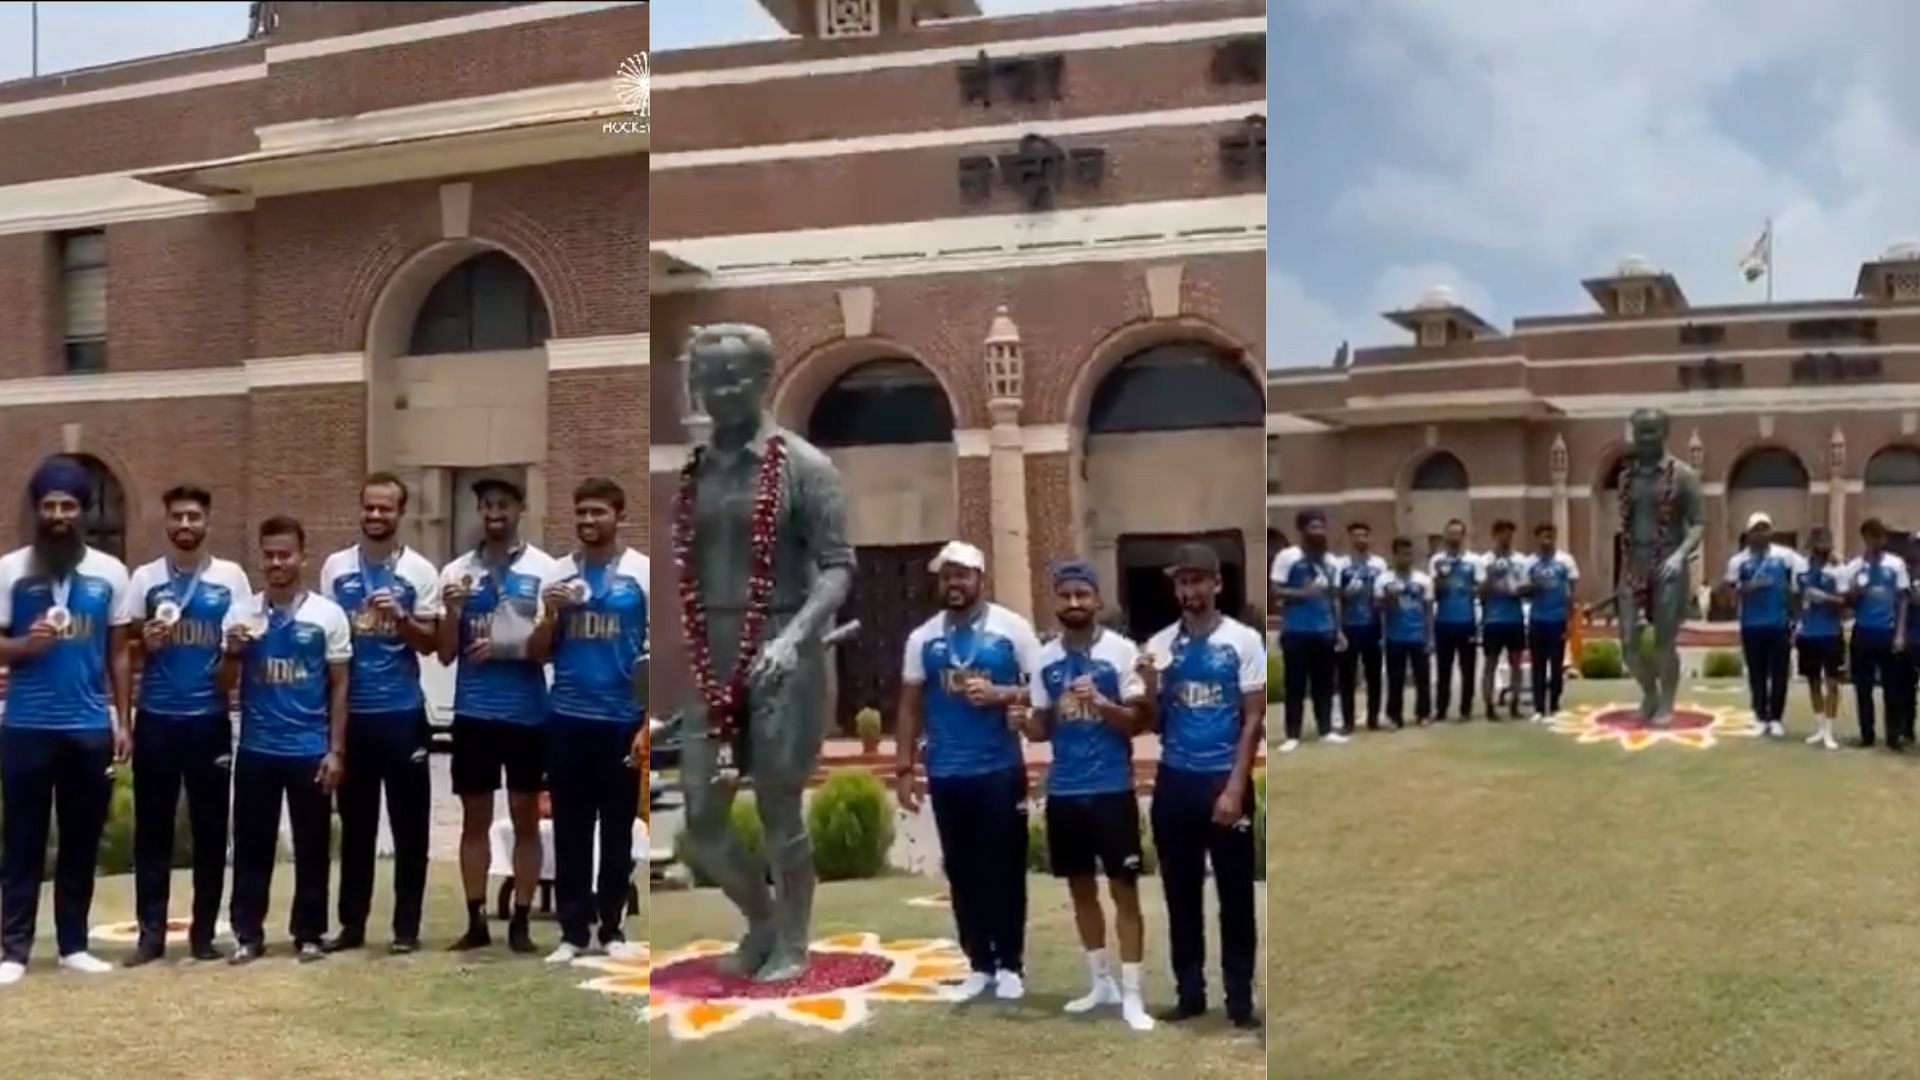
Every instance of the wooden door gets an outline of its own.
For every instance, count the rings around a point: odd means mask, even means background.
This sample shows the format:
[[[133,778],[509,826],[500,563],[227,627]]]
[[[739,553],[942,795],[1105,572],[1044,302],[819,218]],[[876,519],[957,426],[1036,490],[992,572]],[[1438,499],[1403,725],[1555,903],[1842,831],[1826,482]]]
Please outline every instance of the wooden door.
[[[1119,624],[1133,641],[1142,641],[1179,619],[1179,608],[1171,580],[1165,572],[1178,545],[1197,542],[1213,547],[1221,562],[1222,587],[1218,602],[1220,611],[1238,620],[1249,617],[1248,575],[1244,538],[1238,530],[1201,534],[1175,535],[1122,535],[1117,542],[1118,585],[1117,600],[1123,611]]]
[[[869,704],[879,710],[889,731],[893,723],[900,690],[901,667],[907,637],[914,628],[940,610],[936,578],[927,567],[942,545],[865,546],[856,549],[857,571],[851,595],[840,611],[839,621],[860,620],[861,630],[853,640],[836,649],[837,699],[835,722],[842,732],[852,732],[854,714]]]

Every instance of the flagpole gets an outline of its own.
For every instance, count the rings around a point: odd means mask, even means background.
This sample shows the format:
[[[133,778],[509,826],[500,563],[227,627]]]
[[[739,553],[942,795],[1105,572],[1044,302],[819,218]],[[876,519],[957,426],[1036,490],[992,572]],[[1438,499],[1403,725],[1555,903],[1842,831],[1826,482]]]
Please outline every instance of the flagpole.
[[[38,2],[30,3],[31,35],[31,77],[37,77],[39,73],[38,68]]]
[[[1769,217],[1766,223],[1767,249],[1766,274],[1766,302],[1770,307],[1774,301],[1774,268],[1775,264],[1774,251],[1777,240],[1773,230],[1773,219]]]

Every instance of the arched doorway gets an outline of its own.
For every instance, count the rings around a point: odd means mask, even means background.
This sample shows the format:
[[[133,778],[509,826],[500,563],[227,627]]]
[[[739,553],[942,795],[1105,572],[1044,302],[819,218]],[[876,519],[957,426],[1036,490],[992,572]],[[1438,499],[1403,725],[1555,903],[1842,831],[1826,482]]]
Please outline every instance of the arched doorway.
[[[1920,449],[1905,445],[1884,447],[1867,462],[1860,519],[1878,518],[1890,528],[1908,531],[1920,531]],[[1836,538],[1838,545],[1844,548],[1846,538]]]
[[[548,441],[548,368],[544,348],[552,332],[548,300],[528,269],[508,253],[468,240],[440,244],[415,256],[395,274],[376,306],[369,328],[369,467],[395,471],[415,493],[403,538],[439,563],[476,541],[480,526],[470,485],[484,476],[517,482],[527,493],[526,536],[541,542],[546,508],[545,475]]]
[[[90,487],[88,505],[84,518],[85,538],[89,545],[124,562],[127,558],[128,517],[124,488],[111,469],[96,457],[83,454],[64,454],[59,456],[78,464],[86,470]],[[22,536],[30,543],[37,530],[38,513],[30,491],[22,491]]]
[[[1095,384],[1089,399],[1082,464],[1085,487],[1082,502],[1089,557],[1110,584],[1109,594],[1122,610],[1126,632],[1139,641],[1178,619],[1178,607],[1165,571],[1178,544],[1196,541],[1213,545],[1222,562],[1221,610],[1237,618],[1251,616],[1248,557],[1257,557],[1266,519],[1265,393],[1240,351],[1207,340],[1181,339],[1154,344],[1126,355]]]
[[[812,404],[803,426],[804,437],[827,452],[840,471],[847,494],[847,530],[859,562],[855,588],[840,617],[862,623],[858,647],[836,650],[837,717],[845,727],[860,708],[872,706],[890,719],[899,694],[899,661],[909,632],[938,608],[937,592],[927,565],[940,546],[957,534],[955,411],[945,388],[928,368],[911,358],[888,356],[858,362],[835,378]]]
[[[1807,470],[1797,455],[1784,447],[1758,447],[1742,456],[1730,470],[1726,486],[1730,543],[1736,546],[1747,522],[1753,513],[1764,513],[1771,519],[1777,543],[1798,548],[1810,524],[1810,478]]]
[[[1423,547],[1421,537],[1430,546],[1442,535],[1448,522],[1457,519],[1467,524],[1469,538],[1473,536],[1469,473],[1463,462],[1450,451],[1438,450],[1425,456],[1408,472],[1404,496],[1400,501],[1402,517],[1399,527],[1400,534],[1414,537],[1417,550]]]

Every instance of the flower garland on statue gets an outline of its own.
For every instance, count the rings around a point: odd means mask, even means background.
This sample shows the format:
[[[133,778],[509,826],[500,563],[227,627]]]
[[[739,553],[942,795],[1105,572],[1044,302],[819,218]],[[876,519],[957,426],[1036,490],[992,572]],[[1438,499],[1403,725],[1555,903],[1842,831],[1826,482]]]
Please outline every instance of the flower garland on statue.
[[[787,449],[784,439],[778,433],[767,438],[757,477],[753,514],[750,526],[750,566],[747,598],[734,669],[723,684],[714,671],[707,629],[707,612],[694,556],[695,481],[705,448],[696,448],[681,471],[674,509],[672,542],[679,583],[682,627],[697,688],[709,711],[709,731],[724,743],[731,742],[746,724],[747,678],[761,650],[772,597],[778,509],[786,475]]]
[[[1633,593],[1644,604],[1651,604],[1651,587],[1658,574],[1659,568],[1672,553],[1666,547],[1679,506],[1677,460],[1667,454],[1656,467],[1657,496],[1657,545],[1653,565],[1641,568],[1634,559],[1628,559],[1622,574]],[[1637,471],[1633,460],[1630,456],[1621,465],[1618,475],[1618,505],[1621,533],[1630,537],[1634,508],[1633,477]]]

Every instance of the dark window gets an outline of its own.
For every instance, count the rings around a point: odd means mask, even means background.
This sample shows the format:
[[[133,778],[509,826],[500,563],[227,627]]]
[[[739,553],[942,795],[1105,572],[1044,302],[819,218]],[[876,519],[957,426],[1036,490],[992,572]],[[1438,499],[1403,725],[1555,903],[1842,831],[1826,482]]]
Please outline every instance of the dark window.
[[[1088,434],[1114,434],[1183,430],[1265,426],[1266,408],[1264,391],[1235,355],[1215,346],[1198,342],[1176,342],[1149,348],[1128,357],[1103,378],[1093,394],[1088,421]]]
[[[550,335],[547,309],[536,283],[517,262],[502,252],[487,252],[456,266],[433,287],[415,320],[410,349],[412,356],[472,352],[520,350],[540,347]]]
[[[1283,491],[1281,472],[1281,446],[1278,436],[1268,436],[1266,440],[1266,490],[1269,495],[1279,494]]]
[[[63,370],[75,374],[98,372],[105,369],[107,341],[107,254],[105,232],[96,230],[64,234],[59,239],[61,267],[63,334]]]
[[[1441,451],[1428,456],[1414,472],[1410,486],[1413,491],[1466,491],[1469,486],[1467,470],[1462,462],[1452,453]]]
[[[1893,487],[1920,486],[1920,450],[1911,447],[1899,446],[1884,449],[1872,457],[1866,465],[1864,476],[1865,485],[1871,487]]]
[[[860,364],[842,375],[814,405],[807,426],[807,439],[824,448],[866,445],[893,445],[952,442],[954,427],[952,405],[944,388],[923,365],[908,359],[881,359]]]
[[[1809,475],[1797,455],[1785,449],[1769,447],[1755,450],[1741,459],[1732,472],[1728,484],[1729,489],[1789,489],[1809,487]]]
[[[1718,324],[1687,324],[1679,327],[1679,339],[1681,344],[1690,345],[1717,345],[1725,339],[1725,327]]]
[[[126,558],[127,519],[124,490],[110,469],[99,460],[87,455],[64,455],[86,468],[90,483],[89,508],[84,517],[86,540],[89,545],[124,562]],[[22,496],[24,524],[23,535],[31,537],[35,531],[38,513],[30,494],[23,492]]]

